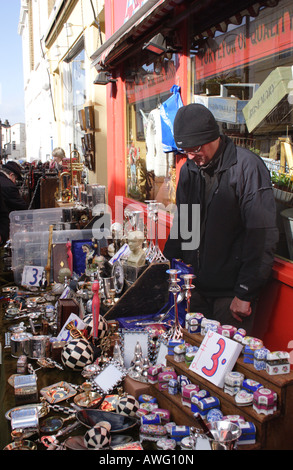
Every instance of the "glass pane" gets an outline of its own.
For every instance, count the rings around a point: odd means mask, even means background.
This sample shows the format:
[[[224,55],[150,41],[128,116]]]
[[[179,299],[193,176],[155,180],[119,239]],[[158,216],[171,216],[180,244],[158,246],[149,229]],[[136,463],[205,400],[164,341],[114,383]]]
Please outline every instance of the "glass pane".
[[[196,20],[191,22],[191,43],[192,79],[191,102],[198,102],[207,106],[214,114],[222,132],[232,138],[236,144],[250,149],[263,158],[273,177],[273,172],[282,173],[282,180],[287,182],[287,190],[292,188],[293,163],[292,144],[292,128],[293,122],[292,105],[293,77],[292,73],[293,39],[292,19],[293,15],[293,4],[291,0],[283,0],[275,7],[258,8],[254,16],[242,15],[235,21],[236,15],[232,18],[224,18],[213,30],[213,35],[194,27]],[[280,214],[285,209],[293,206],[293,197],[287,195],[284,203],[276,196],[279,229],[281,234],[279,252],[282,256],[289,257],[288,244],[285,236],[283,219]]]
[[[176,70],[178,66],[178,56],[174,54],[168,58],[161,56],[157,58],[154,54],[154,61],[148,64],[132,64],[126,77],[127,141],[127,196],[139,201],[154,199],[161,203],[166,207],[174,201],[175,185],[175,157],[173,153],[163,153],[160,114],[160,105],[171,96],[170,90],[176,82]]]
[[[81,139],[84,135],[80,127],[78,111],[80,111],[84,106],[86,99],[85,72],[84,62],[85,58],[85,52],[83,49],[79,54],[74,57],[71,61],[63,63],[63,74],[64,96],[65,121],[66,127],[66,141],[72,144],[72,150],[75,149],[82,155],[82,144]]]

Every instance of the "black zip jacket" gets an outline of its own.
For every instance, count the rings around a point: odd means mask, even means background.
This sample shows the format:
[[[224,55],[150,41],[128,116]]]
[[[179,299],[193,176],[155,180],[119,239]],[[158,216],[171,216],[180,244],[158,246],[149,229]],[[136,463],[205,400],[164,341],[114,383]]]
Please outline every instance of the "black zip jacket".
[[[176,196],[177,210],[169,237],[165,245],[164,254],[169,260],[177,258],[193,266],[196,277],[195,282],[197,288],[203,295],[213,297],[236,296],[242,300],[251,301],[258,297],[260,289],[264,286],[270,275],[274,260],[274,255],[278,239],[278,231],[276,225],[276,210],[269,172],[262,159],[249,150],[238,147],[226,136],[222,136],[223,143],[222,152],[215,173],[212,187],[206,201],[203,179],[197,165],[191,160],[187,160],[181,169]],[[195,234],[198,222],[192,215],[192,204],[200,204],[201,213],[200,222],[200,243],[191,248],[183,245],[197,239]],[[181,221],[184,206],[188,205],[188,220]],[[185,224],[192,235],[188,238],[181,231]]]
[[[28,210],[28,205],[24,199],[20,195],[17,185],[10,180],[4,173],[0,173],[0,186],[3,200],[7,208],[9,213],[13,211]]]

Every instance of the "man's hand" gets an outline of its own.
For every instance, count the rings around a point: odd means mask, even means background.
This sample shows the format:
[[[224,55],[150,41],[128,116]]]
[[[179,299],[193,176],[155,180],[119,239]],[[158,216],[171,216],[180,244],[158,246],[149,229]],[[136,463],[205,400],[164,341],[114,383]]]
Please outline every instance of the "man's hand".
[[[239,298],[235,297],[234,298],[231,303],[230,308],[233,317],[237,320],[241,322],[243,321],[243,318],[250,316],[252,312],[251,305],[251,303],[247,301],[240,300]]]

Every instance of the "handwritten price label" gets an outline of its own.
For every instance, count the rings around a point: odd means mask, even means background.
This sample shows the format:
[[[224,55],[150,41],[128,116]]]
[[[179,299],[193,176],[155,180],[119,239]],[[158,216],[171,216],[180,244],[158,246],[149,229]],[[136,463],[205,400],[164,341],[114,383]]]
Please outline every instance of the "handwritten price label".
[[[44,271],[44,267],[36,266],[25,266],[23,270],[22,281],[22,286],[31,287],[39,287],[39,284],[42,278],[42,275]]]
[[[190,370],[216,385],[222,388],[224,385],[225,374],[231,372],[242,350],[242,345],[213,331],[208,331],[205,336],[198,351],[197,352],[189,368]]]

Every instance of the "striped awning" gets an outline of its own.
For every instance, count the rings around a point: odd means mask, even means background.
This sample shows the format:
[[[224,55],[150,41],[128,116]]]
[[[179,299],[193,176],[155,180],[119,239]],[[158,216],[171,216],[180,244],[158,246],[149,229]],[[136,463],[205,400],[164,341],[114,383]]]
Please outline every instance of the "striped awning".
[[[264,1],[257,2],[249,6],[238,13],[230,17],[223,21],[218,23],[207,29],[201,32],[194,37],[195,40],[198,40],[210,37],[214,37],[215,33],[219,32],[226,33],[230,24],[239,25],[242,23],[243,17],[248,16],[253,17],[257,17],[261,9],[265,7],[265,8],[270,7],[274,7],[278,5],[279,0],[266,0]]]
[[[141,7],[139,11],[140,15],[134,15],[134,17],[129,19],[120,29],[95,52],[91,58],[92,60],[92,66],[96,67],[97,69],[109,66],[114,59],[119,55],[128,50],[131,45],[148,31],[152,29],[168,14],[177,6],[183,3],[185,0],[159,0],[155,1],[148,1],[145,5],[151,4],[148,9]]]

